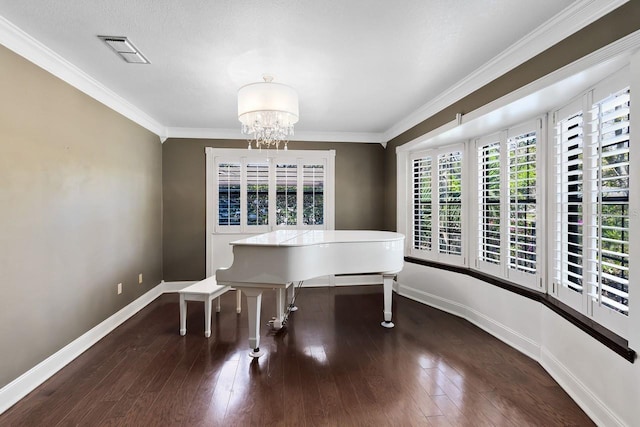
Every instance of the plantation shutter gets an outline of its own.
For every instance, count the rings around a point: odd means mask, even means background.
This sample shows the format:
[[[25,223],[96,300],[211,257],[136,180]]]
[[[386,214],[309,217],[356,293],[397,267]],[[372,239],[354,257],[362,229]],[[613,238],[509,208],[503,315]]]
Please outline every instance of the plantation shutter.
[[[439,241],[438,248],[440,254],[462,256],[462,195],[461,191],[462,179],[462,151],[454,151],[438,155],[438,223]]]
[[[478,155],[478,200],[479,204],[478,227],[478,261],[499,265],[501,261],[501,172],[500,141],[498,141],[477,147]]]
[[[508,150],[509,214],[509,256],[508,269],[515,270],[531,275],[535,275],[537,271],[537,154],[537,137],[536,132],[532,131],[510,137],[507,141]]]
[[[302,202],[303,216],[302,220],[305,225],[324,225],[324,194],[325,168],[323,164],[305,164],[303,167],[302,181],[303,179],[302,192]]]
[[[218,225],[223,226],[239,226],[241,223],[241,164],[238,162],[234,163],[230,162],[228,163],[218,163],[217,168],[218,196]]]
[[[334,229],[335,219],[334,207],[335,203],[335,150],[264,150],[216,149],[208,147],[205,150],[207,158],[207,230],[212,234],[255,234],[280,229]],[[214,252],[208,240],[207,245],[207,257],[211,256]]]
[[[413,249],[432,251],[432,160],[431,156],[413,159]]]
[[[276,225],[281,226],[285,226],[290,225],[295,226],[297,222],[298,205],[297,200],[298,176],[298,168],[296,163],[278,163],[275,168],[276,206],[275,217]]]
[[[555,224],[554,279],[557,284],[568,290],[579,293],[583,292],[583,208],[582,204],[583,194],[583,113],[578,110],[556,121],[556,163],[555,167],[556,185]],[[580,299],[577,304],[581,305]]]
[[[599,171],[597,186],[597,200],[599,208],[597,212],[596,234],[597,244],[595,249],[597,270],[589,292],[599,304],[628,316],[629,306],[629,164],[629,120],[630,92],[628,88],[611,95],[601,101],[594,104],[591,113],[590,129],[595,135],[594,139],[597,167]]]
[[[269,162],[247,162],[245,167],[246,173],[246,196],[247,218],[246,225],[251,226],[268,225],[269,211]]]

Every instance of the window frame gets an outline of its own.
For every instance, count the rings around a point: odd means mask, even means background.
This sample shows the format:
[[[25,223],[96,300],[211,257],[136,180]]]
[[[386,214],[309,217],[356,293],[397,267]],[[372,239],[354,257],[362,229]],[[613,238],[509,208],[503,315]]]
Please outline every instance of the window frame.
[[[473,139],[469,144],[473,153],[472,187],[476,189],[471,196],[473,209],[470,210],[470,220],[473,224],[471,238],[474,244],[470,252],[472,268],[487,274],[508,280],[519,285],[540,291],[545,291],[543,279],[545,263],[544,248],[545,241],[539,237],[544,235],[545,187],[542,175],[545,165],[543,148],[546,143],[545,116],[541,116],[509,128]],[[523,272],[510,267],[510,215],[511,211],[510,180],[510,152],[508,144],[510,138],[514,138],[530,132],[536,132],[536,272],[532,274]],[[482,201],[479,193],[480,178],[479,167],[481,163],[479,156],[482,148],[495,143],[499,143],[500,151],[499,157],[500,167],[500,259],[499,263],[492,263],[483,260],[480,253],[481,230],[479,226],[482,208]]]
[[[544,148],[547,144],[546,117],[539,117],[520,125],[510,127],[506,132],[507,174],[506,202],[507,217],[506,226],[510,227],[510,207],[511,199],[510,194],[509,163],[511,159],[509,153],[508,144],[510,138],[520,136],[532,131],[536,132],[536,213],[536,274],[528,274],[511,267],[510,261],[506,260],[506,273],[505,277],[509,280],[540,291],[545,291],[543,280],[545,269],[545,254],[543,249],[545,244],[545,227],[544,216],[547,194],[543,173],[546,165]]]
[[[601,268],[587,269],[590,264],[600,265],[597,258],[588,254],[599,249],[595,246],[591,247],[590,241],[597,242],[601,239],[597,234],[597,226],[599,222],[600,196],[597,183],[601,167],[588,164],[601,158],[600,152],[589,156],[589,150],[595,150],[598,142],[593,139],[596,134],[589,129],[591,112],[594,106],[612,94],[631,86],[630,66],[626,66],[584,92],[566,105],[555,110],[552,117],[554,131],[557,132],[558,125],[574,110],[582,111],[583,143],[583,176],[591,174],[591,178],[583,178],[583,197],[580,201],[582,205],[582,256],[583,260],[581,277],[583,290],[579,293],[568,288],[558,281],[558,245],[549,249],[548,256],[552,266],[549,270],[549,278],[552,288],[550,294],[618,335],[625,337],[629,337],[632,313],[631,295],[636,295],[631,286],[633,275],[633,267],[629,264],[629,310],[626,316],[602,304],[597,296],[592,295],[590,288]],[[633,256],[633,235],[638,236],[637,223],[634,225],[634,216],[633,197],[629,197],[629,257]],[[562,236],[559,221],[552,215],[557,215],[559,200],[553,200],[553,207],[550,213],[554,236]],[[633,194],[634,168],[629,168],[629,194]],[[554,186],[559,193],[558,172],[552,174]],[[557,141],[554,140],[554,150],[549,160],[554,163],[558,160],[555,156]],[[631,141],[629,147],[630,158],[634,159]],[[633,133],[630,131],[629,140],[633,139]]]
[[[474,249],[472,252],[475,268],[486,273],[500,277],[504,275],[504,270],[505,258],[508,254],[508,243],[503,235],[505,231],[506,205],[504,202],[506,192],[507,176],[503,157],[506,151],[506,139],[505,132],[501,131],[478,138],[473,141],[475,163],[473,163],[476,168],[473,170],[474,186],[477,190],[473,193],[475,203],[473,205],[477,207],[471,216],[473,223],[478,225],[472,229],[476,232],[473,233]],[[482,199],[480,195],[480,166],[481,164],[479,154],[481,149],[494,144],[498,144],[499,152],[499,167],[500,177],[499,182],[500,186],[499,193],[499,198],[501,202],[499,217],[500,221],[499,229],[500,237],[500,257],[497,263],[485,261],[481,255],[481,233],[484,231],[480,228],[481,214],[483,208]]]
[[[407,242],[408,254],[413,257],[440,262],[453,265],[466,266],[468,257],[466,256],[467,246],[466,238],[467,228],[465,213],[467,203],[465,199],[467,172],[465,168],[467,154],[464,143],[459,143],[439,148],[413,152],[409,157],[407,167],[411,175],[408,184],[408,195],[411,199],[410,208],[407,213],[408,237]],[[440,252],[440,228],[441,220],[440,216],[439,183],[439,166],[438,157],[450,153],[459,152],[461,156],[461,178],[460,182],[461,190],[460,202],[461,216],[460,222],[461,238],[461,251],[459,255]],[[431,250],[422,250],[414,247],[414,226],[413,217],[415,212],[413,164],[416,159],[431,157]]]
[[[207,164],[207,220],[208,234],[257,234],[279,229],[325,229],[330,230],[335,228],[335,150],[260,150],[238,149],[221,149],[208,147],[205,149]],[[324,168],[323,211],[323,224],[317,225],[305,225],[303,221],[303,200],[297,200],[297,218],[296,225],[276,225],[276,164],[296,164],[297,183],[296,188],[304,192],[302,175],[305,166],[322,164]],[[219,206],[218,189],[218,166],[223,163],[231,163],[240,164],[241,183],[240,188],[241,202],[240,225],[220,225],[218,221]],[[247,175],[246,166],[252,163],[263,163],[268,165],[268,223],[259,225],[247,225]]]

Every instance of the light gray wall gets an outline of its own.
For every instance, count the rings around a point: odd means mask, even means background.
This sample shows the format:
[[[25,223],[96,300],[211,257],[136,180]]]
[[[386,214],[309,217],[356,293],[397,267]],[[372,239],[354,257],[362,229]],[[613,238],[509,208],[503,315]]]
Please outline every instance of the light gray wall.
[[[206,168],[204,147],[231,148],[246,148],[247,144],[242,141],[181,139],[169,139],[163,145],[163,197],[164,203],[163,232],[164,281],[203,279],[205,275],[206,209],[205,176]],[[307,142],[290,142],[288,148],[298,150],[310,149],[321,150],[336,149],[335,170],[336,191],[335,206],[336,229],[380,229],[384,226],[383,197],[385,185],[384,162],[384,148],[379,144]]]
[[[161,235],[161,143],[156,136],[0,45],[0,387],[5,385],[158,284],[162,280]],[[124,288],[122,295],[115,294],[117,282],[123,282]],[[143,273],[144,284],[138,285],[138,273]]]
[[[384,228],[388,230],[396,230],[396,148],[455,119],[457,113],[466,114],[518,89],[619,39],[640,29],[640,1],[632,0],[617,9],[493,81],[430,117],[389,141],[386,152],[385,169],[387,178],[385,196]]]

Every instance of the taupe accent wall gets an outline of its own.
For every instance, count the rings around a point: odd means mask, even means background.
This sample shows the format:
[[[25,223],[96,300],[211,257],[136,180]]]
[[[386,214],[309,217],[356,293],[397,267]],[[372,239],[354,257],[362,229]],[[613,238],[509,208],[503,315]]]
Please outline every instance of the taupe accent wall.
[[[394,138],[388,143],[385,160],[386,181],[385,223],[384,228],[388,230],[396,230],[396,201],[397,197],[396,178],[396,148],[455,119],[457,113],[466,114],[483,106],[581,58],[619,39],[640,29],[640,1],[632,0],[598,20],[498,78]]]
[[[4,386],[160,283],[162,278],[161,233],[161,144],[158,137],[0,45],[0,347],[0,387]],[[123,294],[117,295],[118,282],[123,282]],[[143,273],[143,284],[138,284],[138,273]]]
[[[169,139],[163,145],[163,193],[164,207],[163,230],[163,264],[165,281],[198,280],[205,277],[206,212],[205,147],[228,148],[247,148],[247,143],[242,141],[183,139]],[[288,148],[298,150],[310,149],[319,150],[336,149],[335,168],[336,191],[335,204],[336,229],[381,229],[384,225],[384,192],[385,188],[384,149],[380,144],[305,142],[291,142]]]

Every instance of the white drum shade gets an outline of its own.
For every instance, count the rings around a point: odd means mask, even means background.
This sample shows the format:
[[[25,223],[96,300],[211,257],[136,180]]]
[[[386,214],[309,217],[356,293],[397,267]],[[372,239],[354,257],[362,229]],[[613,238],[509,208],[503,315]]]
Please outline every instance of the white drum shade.
[[[286,85],[266,81],[264,82],[254,83],[243,86],[238,91],[238,119],[243,125],[250,126],[263,114],[272,115],[275,113],[279,122],[280,126],[288,127],[298,122],[299,113],[298,106],[298,97],[296,91],[292,88]]]

